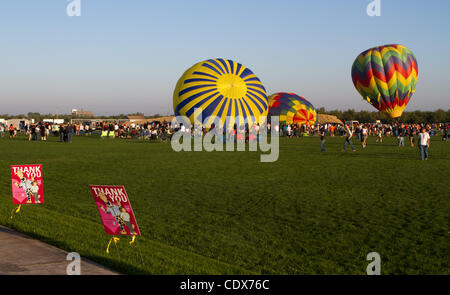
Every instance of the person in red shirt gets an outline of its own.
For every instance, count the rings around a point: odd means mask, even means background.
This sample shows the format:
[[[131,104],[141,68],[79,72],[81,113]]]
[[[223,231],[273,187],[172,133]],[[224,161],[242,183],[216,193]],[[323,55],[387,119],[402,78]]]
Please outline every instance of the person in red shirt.
[[[13,125],[14,124],[10,124],[9,129],[10,134],[10,138],[13,138],[15,135],[15,129]]]

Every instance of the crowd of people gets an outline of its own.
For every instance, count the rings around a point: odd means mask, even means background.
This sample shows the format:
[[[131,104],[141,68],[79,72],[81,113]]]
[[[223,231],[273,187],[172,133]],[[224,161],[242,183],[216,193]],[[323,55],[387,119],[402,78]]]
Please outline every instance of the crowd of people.
[[[12,138],[16,137],[19,132],[24,133],[27,137],[29,141],[35,141],[39,140],[46,141],[50,135],[51,136],[60,137],[61,142],[72,142],[72,135],[74,132],[74,125],[68,124],[55,124],[47,122],[37,122],[39,123],[23,124],[19,124],[19,127],[12,124],[7,125],[3,123],[0,123],[0,136],[4,136],[6,129],[9,133],[9,137]]]
[[[140,124],[132,123],[123,124],[116,122],[102,122],[75,124],[66,123],[62,124],[57,124],[49,122],[40,122],[28,124],[20,124],[16,126],[12,124],[7,125],[0,122],[0,136],[4,136],[8,131],[10,138],[14,138],[19,132],[27,135],[29,141],[33,141],[40,140],[45,141],[50,136],[59,137],[61,142],[72,142],[72,136],[91,136],[95,133],[107,137],[128,138],[132,139],[143,138],[157,139],[166,137],[172,133],[168,122],[162,122],[156,121],[154,122],[148,122]]]
[[[56,124],[48,122],[41,122],[16,126],[0,123],[0,136],[4,137],[8,131],[10,138],[14,138],[20,131],[27,135],[29,141],[46,140],[50,136],[58,137],[61,142],[72,142],[72,136],[92,136],[94,132],[98,132],[102,137],[157,140],[166,141],[171,138],[172,134],[180,131],[187,136],[201,136],[212,130],[220,140],[225,142],[241,140],[248,142],[258,140],[262,128],[266,128],[267,134],[271,132],[270,122],[263,126],[256,124],[248,126],[239,126],[235,124],[230,133],[222,128],[215,128],[213,124],[208,130],[199,125],[185,124],[181,123],[174,126],[165,121],[158,121],[135,123],[131,122],[123,123],[112,121],[110,122],[102,122],[75,124]],[[349,145],[353,151],[357,151],[352,138],[357,138],[363,149],[367,147],[367,138],[372,135],[376,136],[376,142],[383,142],[383,137],[397,136],[399,147],[404,147],[406,138],[411,147],[415,146],[415,138],[417,138],[417,144],[420,150],[422,159],[427,159],[430,136],[441,132],[445,141],[449,137],[447,124],[406,124],[402,123],[386,124],[377,123],[361,124],[357,123],[351,124],[334,124],[311,125],[313,126],[292,124],[276,126],[274,131],[282,137],[293,138],[307,136],[319,136],[321,151],[325,153],[325,136],[340,136],[345,138],[342,152],[346,151]],[[223,134],[223,137],[217,135]]]
[[[160,139],[164,141],[172,134],[169,123],[165,121],[164,122],[156,121],[150,122],[136,123],[132,122],[123,123],[115,122],[100,122],[96,124],[95,129],[102,131],[101,136],[104,137],[125,138],[134,139],[148,139],[155,140]]]
[[[347,124],[339,128],[340,135],[345,137],[344,145],[342,150],[344,153],[347,149],[347,145],[351,147],[352,151],[356,151],[352,139],[355,135],[361,143],[362,148],[367,148],[367,136],[374,135],[377,137],[375,141],[381,143],[383,140],[383,136],[393,136],[397,137],[399,147],[405,147],[405,138],[408,137],[410,147],[415,147],[415,138],[417,135],[417,146],[419,147],[421,160],[428,160],[428,149],[430,145],[430,136],[442,131],[442,140],[447,140],[449,136],[448,131],[448,124],[406,124],[402,123],[388,124]],[[321,140],[321,151],[325,153],[325,138],[326,134],[333,136],[335,135],[334,131],[330,131],[330,127],[326,124],[319,127],[319,132]]]

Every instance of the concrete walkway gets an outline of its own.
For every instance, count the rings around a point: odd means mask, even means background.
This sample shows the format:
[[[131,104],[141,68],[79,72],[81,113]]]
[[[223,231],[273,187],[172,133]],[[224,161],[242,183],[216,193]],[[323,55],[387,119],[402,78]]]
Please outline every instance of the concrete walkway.
[[[50,245],[16,232],[6,227],[0,226],[0,275],[66,275],[66,268],[71,261],[67,261],[67,252]],[[119,274],[100,265],[82,258],[81,261],[81,275],[110,275]]]

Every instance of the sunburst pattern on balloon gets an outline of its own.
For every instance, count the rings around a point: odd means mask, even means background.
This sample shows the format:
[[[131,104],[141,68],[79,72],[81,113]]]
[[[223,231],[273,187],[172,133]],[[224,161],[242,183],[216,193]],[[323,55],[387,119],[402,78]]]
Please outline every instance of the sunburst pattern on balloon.
[[[270,96],[269,97],[269,112],[268,116],[279,116],[280,125],[281,124],[315,125],[317,122],[317,111],[309,101],[304,98],[297,95],[293,93],[286,93],[282,92],[280,93],[276,93]]]
[[[239,63],[229,60],[219,58],[217,59],[210,59],[196,64],[186,71],[179,80],[176,86],[173,97],[174,111],[176,116],[182,115],[188,117],[191,123],[200,119],[193,116],[196,109],[201,108],[202,110],[201,114],[203,125],[209,125],[215,121],[215,118],[219,118],[224,126],[226,123],[226,117],[230,118],[226,126],[231,127],[235,124],[248,126],[258,121],[261,116],[267,116],[268,108],[268,101],[266,91],[263,85],[257,76],[249,69]],[[204,120],[209,116],[210,120]]]

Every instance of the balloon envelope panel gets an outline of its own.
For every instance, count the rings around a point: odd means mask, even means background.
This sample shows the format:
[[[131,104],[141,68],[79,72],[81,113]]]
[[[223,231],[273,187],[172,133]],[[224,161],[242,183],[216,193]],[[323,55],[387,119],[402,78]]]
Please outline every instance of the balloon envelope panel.
[[[415,90],[418,73],[418,67],[416,59],[412,52],[404,46],[395,44],[371,48],[361,53],[354,62],[352,68],[352,79],[355,87],[362,97],[380,111],[387,113],[391,118],[400,117]]]
[[[199,118],[201,113],[202,123],[207,126],[214,122],[218,126],[218,117],[221,121],[223,127],[225,125],[232,127],[235,123],[240,126],[244,125],[248,126],[258,121],[261,116],[266,117],[268,112],[268,100],[265,88],[257,76],[249,69],[239,63],[229,60],[219,58],[204,61],[197,63],[186,71],[179,80],[175,89],[173,97],[173,102],[174,112],[176,116],[187,116],[192,124],[196,121],[200,123]],[[228,116],[230,121],[225,121]],[[200,114],[198,108],[202,108]],[[206,120],[207,116],[211,118]]]
[[[304,98],[293,93],[286,93],[282,92],[280,93],[276,93],[270,96],[269,97],[269,116],[279,116],[280,124],[290,124],[313,125],[317,124],[317,112],[313,105],[309,101]]]

